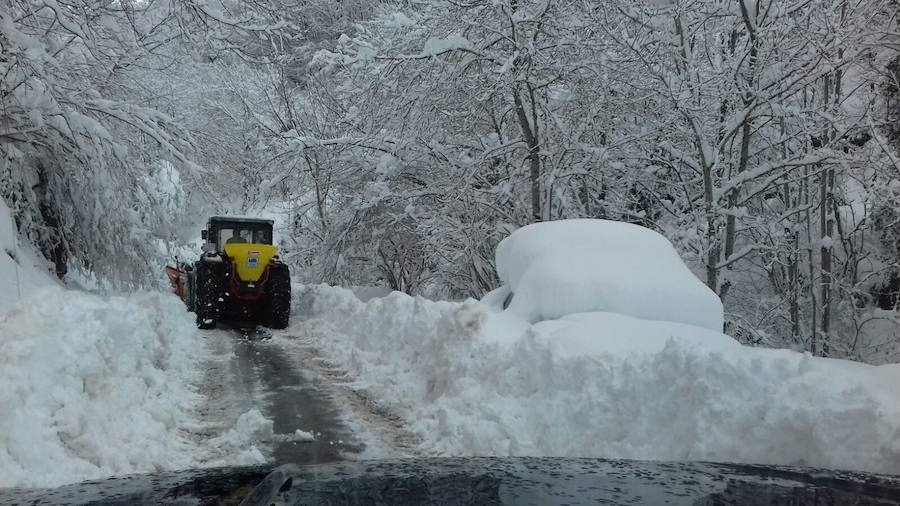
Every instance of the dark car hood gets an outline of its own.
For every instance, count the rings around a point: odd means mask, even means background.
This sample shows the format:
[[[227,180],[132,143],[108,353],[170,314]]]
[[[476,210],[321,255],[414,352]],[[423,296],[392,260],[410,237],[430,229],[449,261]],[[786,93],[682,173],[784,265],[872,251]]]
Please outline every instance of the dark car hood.
[[[371,504],[519,504],[526,505],[567,504],[629,504],[714,505],[723,504],[760,505],[777,504],[810,505],[859,504],[900,505],[900,477],[777,466],[701,463],[668,463],[590,459],[534,458],[446,458],[351,462],[298,466],[225,468],[124,477],[74,484],[47,490],[25,489],[0,489],[0,504],[242,504],[264,505]]]

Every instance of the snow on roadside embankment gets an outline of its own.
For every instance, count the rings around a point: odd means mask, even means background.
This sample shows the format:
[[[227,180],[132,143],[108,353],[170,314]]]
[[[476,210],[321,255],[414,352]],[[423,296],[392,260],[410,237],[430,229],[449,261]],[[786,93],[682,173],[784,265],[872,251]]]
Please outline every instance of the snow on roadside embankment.
[[[900,474],[900,365],[874,367],[852,362],[817,358],[790,351],[743,347],[721,333],[683,324],[641,320],[619,314],[599,312],[577,314],[532,325],[507,313],[494,313],[476,300],[463,303],[433,302],[396,293],[364,303],[345,289],[314,285],[297,290],[294,333],[310,337],[327,358],[341,364],[356,380],[355,387],[377,402],[397,412],[423,440],[423,450],[438,455],[491,455],[578,456],[665,460],[702,460],[818,466]]]
[[[44,487],[120,474],[197,467],[198,449],[183,428],[193,424],[191,410],[199,398],[191,386],[198,377],[198,361],[204,356],[203,343],[179,299],[169,295],[145,293],[128,296],[105,298],[79,292],[50,289],[11,307],[5,316],[0,316],[0,487],[19,486]]]
[[[206,361],[229,361],[230,355],[212,357],[182,302],[172,295],[147,293],[103,298],[82,292],[66,290],[50,271],[51,265],[18,235],[8,207],[0,198],[0,280],[5,284],[0,293],[0,488],[13,486],[46,487],[115,475],[206,466],[252,464],[266,460],[257,446],[272,438],[272,422],[253,409],[232,419],[204,420],[196,411],[202,399],[198,392]]]
[[[0,281],[4,282],[0,293],[0,315],[18,301],[46,287],[60,286],[59,282],[50,274],[48,262],[40,257],[29,244],[20,242],[10,210],[0,197]]]

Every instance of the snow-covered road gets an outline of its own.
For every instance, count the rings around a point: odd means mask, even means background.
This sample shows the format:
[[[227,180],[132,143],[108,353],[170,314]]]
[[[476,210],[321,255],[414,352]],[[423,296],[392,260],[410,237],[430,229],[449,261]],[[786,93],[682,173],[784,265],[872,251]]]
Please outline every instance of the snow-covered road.
[[[252,339],[238,331],[223,329],[201,333],[214,353],[207,366],[201,390],[206,404],[200,408],[201,417],[214,427],[218,421],[238,420],[244,414],[250,426],[245,440],[259,450],[266,462],[281,463],[319,463],[336,461],[348,453],[358,453],[363,447],[342,421],[339,409],[330,396],[286,357],[283,350],[270,342]],[[222,455],[223,460],[230,460],[228,455]]]
[[[325,365],[296,329],[275,334],[271,339],[249,339],[237,330],[198,331],[180,300],[168,294],[142,293],[105,298],[82,292],[51,289],[13,307],[0,321],[0,458],[0,487],[48,487],[110,476],[197,468],[272,463],[324,463],[350,458],[377,458],[410,455],[410,451],[395,451],[396,424],[370,408],[368,403],[344,384],[344,378]]]
[[[216,458],[228,463],[312,464],[364,457],[379,458],[409,454],[394,448],[399,430],[386,420],[385,415],[373,412],[363,400],[342,384],[342,376],[323,364],[312,348],[303,345],[303,336],[278,333],[271,339],[267,332],[245,332],[228,328],[201,332],[211,353],[200,390],[205,402],[199,409],[200,417],[215,433],[205,435],[211,448],[221,448]]]

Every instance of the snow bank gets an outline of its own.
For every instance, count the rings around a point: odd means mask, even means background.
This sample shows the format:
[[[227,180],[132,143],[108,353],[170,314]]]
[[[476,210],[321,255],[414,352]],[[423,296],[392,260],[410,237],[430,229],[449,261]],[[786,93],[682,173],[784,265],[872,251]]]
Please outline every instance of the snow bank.
[[[501,282],[510,288],[514,295],[508,309],[532,322],[557,318],[569,314],[594,311],[608,311],[645,319],[678,322],[720,331],[723,327],[723,308],[718,296],[697,279],[684,264],[670,242],[660,234],[640,226],[615,221],[582,219],[556,221],[532,224],[517,230],[499,244],[496,253],[496,265]]]
[[[32,247],[27,244],[19,244],[14,222],[9,209],[4,201],[0,198],[0,278],[3,282],[3,288],[0,292],[0,315],[4,314],[12,305],[46,287],[61,286],[55,278],[49,271],[49,263],[34,252]]]
[[[190,386],[199,373],[198,361],[205,356],[203,343],[182,303],[175,296],[150,293],[104,299],[84,293],[52,289],[12,306],[0,322],[0,486],[50,486],[119,474],[197,467],[197,448],[181,427],[194,424],[189,412],[199,399]]]
[[[474,300],[463,303],[433,302],[396,293],[364,303],[347,290],[319,285],[298,290],[294,334],[308,336],[327,358],[345,368],[368,397],[399,414],[422,439],[423,450],[435,455],[511,455],[729,461],[772,464],[797,464],[900,474],[900,365],[876,367],[844,361],[817,358],[785,350],[746,348],[720,333],[681,324],[646,320],[605,312],[579,314],[531,325],[509,312],[495,313]]]

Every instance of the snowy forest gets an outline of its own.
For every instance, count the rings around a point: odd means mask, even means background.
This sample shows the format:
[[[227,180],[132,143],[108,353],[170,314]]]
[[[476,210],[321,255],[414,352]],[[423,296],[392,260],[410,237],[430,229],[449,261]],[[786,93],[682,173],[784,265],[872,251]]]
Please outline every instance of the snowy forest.
[[[90,272],[119,288],[158,284],[165,256],[195,237],[209,214],[257,214],[275,217],[285,259],[301,282],[379,286],[433,298],[478,298],[497,286],[493,250],[515,228],[537,221],[590,217],[637,223],[666,235],[701,280],[720,295],[726,310],[726,332],[746,344],[804,350],[816,355],[879,363],[900,361],[900,98],[900,4],[894,0],[5,0],[0,7],[0,194],[13,211],[17,225],[64,278],[77,271]]]

